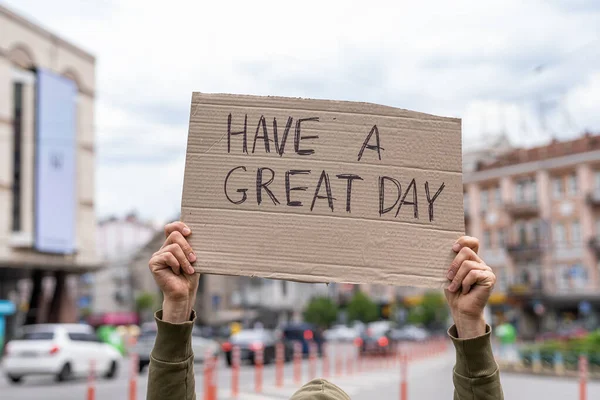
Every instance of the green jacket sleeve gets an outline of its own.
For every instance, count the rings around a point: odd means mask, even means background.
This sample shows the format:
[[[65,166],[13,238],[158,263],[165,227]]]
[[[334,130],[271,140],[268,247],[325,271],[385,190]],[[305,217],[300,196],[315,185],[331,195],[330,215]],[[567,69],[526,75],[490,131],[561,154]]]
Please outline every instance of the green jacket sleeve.
[[[173,324],[162,321],[162,309],[155,314],[158,329],[155,344],[150,356],[147,396],[147,400],[165,400],[170,399],[195,400],[194,357],[191,344],[191,336],[195,315],[194,311],[191,316],[190,321],[179,324]]]
[[[454,394],[454,400],[503,400],[503,393],[500,381],[499,369],[493,355],[490,339],[491,333],[491,328],[487,325],[485,334],[476,338],[466,339],[459,339],[455,325],[449,329],[448,333],[452,340],[456,350],[456,363],[453,373],[453,380],[455,389]]]

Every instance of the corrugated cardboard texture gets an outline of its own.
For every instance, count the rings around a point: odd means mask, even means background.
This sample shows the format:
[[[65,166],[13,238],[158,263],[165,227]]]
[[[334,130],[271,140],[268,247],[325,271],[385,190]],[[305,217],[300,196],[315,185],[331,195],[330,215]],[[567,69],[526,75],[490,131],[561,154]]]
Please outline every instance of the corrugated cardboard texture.
[[[197,254],[196,270],[206,273],[253,276],[311,282],[371,283],[431,287],[442,287],[446,281],[445,272],[453,259],[452,244],[464,231],[460,120],[441,117],[374,104],[320,100],[194,93],[192,101],[181,215],[193,232],[191,242]]]

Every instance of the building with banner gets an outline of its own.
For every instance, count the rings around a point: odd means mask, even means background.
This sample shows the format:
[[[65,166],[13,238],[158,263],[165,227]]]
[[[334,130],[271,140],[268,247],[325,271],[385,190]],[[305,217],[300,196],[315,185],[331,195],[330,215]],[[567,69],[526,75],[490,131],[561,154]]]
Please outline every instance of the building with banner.
[[[99,265],[96,258],[94,196],[94,127],[95,57],[0,5],[0,125],[0,300],[8,300],[16,304],[18,312],[7,317],[7,337],[18,324],[42,322],[70,322],[76,320],[76,293],[77,275],[97,269]]]
[[[497,275],[497,285],[491,299],[492,311],[497,315],[517,322],[519,333],[526,339],[541,333],[570,329],[592,329],[597,326],[600,315],[600,171],[600,135],[586,134],[574,140],[560,142],[555,140],[546,145],[528,149],[507,149],[501,154],[481,158],[471,170],[465,170],[463,177],[465,219],[467,233],[480,239],[482,257]]]

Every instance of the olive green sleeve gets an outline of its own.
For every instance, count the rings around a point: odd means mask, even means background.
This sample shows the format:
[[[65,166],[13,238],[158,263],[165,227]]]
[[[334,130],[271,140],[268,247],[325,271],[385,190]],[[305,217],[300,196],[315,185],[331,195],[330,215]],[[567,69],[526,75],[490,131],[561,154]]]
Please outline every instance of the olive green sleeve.
[[[158,329],[155,344],[150,357],[147,397],[148,400],[165,400],[170,399],[195,400],[194,357],[191,344],[191,336],[195,315],[193,311],[189,321],[179,324],[173,324],[162,321],[162,309],[155,314]]]
[[[467,339],[458,338],[456,327],[452,326],[449,330],[448,333],[452,340],[456,351],[456,363],[453,373],[453,380],[455,389],[454,394],[454,400],[503,400],[503,393],[500,381],[499,368],[494,358],[490,339],[491,335],[491,328],[486,325],[486,333],[478,337]]]

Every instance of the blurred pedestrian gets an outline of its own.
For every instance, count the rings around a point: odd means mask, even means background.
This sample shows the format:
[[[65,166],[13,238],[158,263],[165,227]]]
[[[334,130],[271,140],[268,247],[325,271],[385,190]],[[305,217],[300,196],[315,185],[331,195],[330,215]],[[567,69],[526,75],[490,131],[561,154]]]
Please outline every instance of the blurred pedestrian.
[[[151,400],[195,400],[195,385],[191,344],[191,332],[196,315],[193,306],[195,302],[199,278],[191,264],[196,261],[196,256],[186,238],[193,233],[183,222],[175,222],[165,226],[166,240],[161,248],[150,258],[149,267],[156,282],[163,293],[163,308],[155,314],[158,331],[150,362],[147,398]],[[490,340],[491,330],[484,320],[483,313],[495,282],[495,276],[492,271],[478,256],[479,243],[477,239],[465,236],[460,238],[451,248],[457,254],[447,273],[449,285],[445,292],[455,324],[448,331],[456,350],[456,364],[453,372],[454,400],[503,400],[498,368],[493,356]],[[342,389],[324,379],[316,379],[304,385],[290,400],[326,399],[343,400],[350,398]]]

